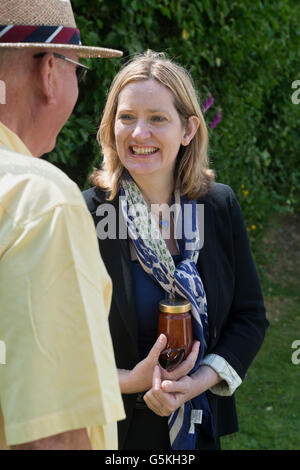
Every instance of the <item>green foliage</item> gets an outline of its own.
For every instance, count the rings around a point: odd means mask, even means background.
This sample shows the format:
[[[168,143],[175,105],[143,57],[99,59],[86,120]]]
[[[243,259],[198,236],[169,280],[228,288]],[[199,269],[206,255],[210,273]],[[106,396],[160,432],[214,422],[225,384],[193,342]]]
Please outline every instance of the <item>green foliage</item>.
[[[86,61],[93,68],[81,90],[78,104],[71,119],[66,125],[58,139],[56,150],[49,156],[49,160],[61,167],[82,189],[88,186],[88,176],[93,167],[101,163],[101,154],[96,142],[96,135],[109,86],[118,69],[134,54],[150,48],[156,51],[163,51],[190,70],[202,105],[211,93],[215,99],[214,105],[206,112],[207,124],[211,123],[218,110],[222,110],[223,119],[215,129],[210,131],[210,158],[212,167],[216,170],[218,181],[231,185],[237,194],[242,206],[251,238],[262,228],[266,215],[273,209],[285,211],[293,209],[300,186],[300,151],[299,115],[300,105],[292,104],[292,82],[300,78],[300,10],[297,0],[280,0],[273,2],[258,0],[113,0],[72,0],[84,45],[99,45],[124,50],[123,59],[97,59]]]
[[[270,323],[263,345],[253,363],[249,369],[246,377],[235,393],[239,418],[239,433],[223,437],[221,444],[222,450],[294,450],[299,449],[300,424],[299,403],[300,396],[299,383],[300,364],[296,364],[291,358],[296,349],[292,346],[295,340],[299,340],[300,322],[300,297],[299,293],[300,255],[299,233],[300,225],[300,211],[293,214],[277,214],[270,218],[256,247],[256,261],[261,273],[261,283],[265,301],[267,316]]]
[[[299,365],[294,365],[291,360],[293,350],[291,346],[295,340],[295,327],[300,326],[299,315],[299,298],[297,303],[287,304],[283,315],[269,318],[270,324],[265,341],[256,359],[250,368],[246,378],[243,383],[236,392],[237,407],[239,412],[239,433],[224,437],[221,441],[223,450],[299,450],[300,417],[298,412],[299,394]]]

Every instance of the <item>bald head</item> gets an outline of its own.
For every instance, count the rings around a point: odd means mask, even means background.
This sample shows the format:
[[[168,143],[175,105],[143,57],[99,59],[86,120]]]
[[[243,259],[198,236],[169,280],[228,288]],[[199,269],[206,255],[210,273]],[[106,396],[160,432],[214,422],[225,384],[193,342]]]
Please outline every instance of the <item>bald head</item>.
[[[25,56],[28,56],[28,49],[27,51],[20,49],[1,49],[0,47],[0,74],[5,73],[6,69],[11,67],[15,65],[16,67],[21,62],[19,61],[23,62],[23,57],[25,60]]]
[[[0,49],[0,80],[5,83],[7,95],[6,103],[9,103],[8,99],[12,100],[18,94],[18,90],[24,89],[25,82],[30,80],[30,75],[33,71],[33,65],[31,59],[32,51],[28,50],[14,49]],[[0,109],[0,118],[2,113],[3,109]]]

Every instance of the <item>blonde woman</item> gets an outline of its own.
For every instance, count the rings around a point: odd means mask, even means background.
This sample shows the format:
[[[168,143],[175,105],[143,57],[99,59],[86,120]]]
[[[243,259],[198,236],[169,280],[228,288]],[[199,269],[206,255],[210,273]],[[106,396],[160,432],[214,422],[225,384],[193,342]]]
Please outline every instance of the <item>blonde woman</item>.
[[[242,381],[251,362],[261,346],[267,325],[261,289],[251,254],[246,230],[239,205],[231,188],[215,182],[207,159],[208,134],[195,89],[190,76],[184,68],[158,53],[147,51],[124,66],[112,83],[98,135],[104,158],[102,169],[94,171],[91,177],[92,188],[83,193],[95,223],[102,257],[113,282],[113,299],[110,314],[110,326],[127,419],[119,423],[119,449],[220,449],[220,436],[238,431],[233,393]],[[167,295],[184,297],[191,302],[194,343],[191,353],[173,372],[168,372],[159,365],[159,354],[166,346],[166,336],[157,337],[158,302]],[[196,217],[199,206],[203,208],[204,217]],[[204,243],[198,243],[201,230],[204,234]],[[179,231],[178,220],[188,231]],[[181,219],[174,215],[179,207]]]

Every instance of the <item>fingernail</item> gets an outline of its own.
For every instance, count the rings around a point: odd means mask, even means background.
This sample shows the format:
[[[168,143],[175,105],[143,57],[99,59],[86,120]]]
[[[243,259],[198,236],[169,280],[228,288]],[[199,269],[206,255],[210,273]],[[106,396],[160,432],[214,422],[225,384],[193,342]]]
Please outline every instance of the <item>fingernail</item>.
[[[172,382],[169,380],[164,380],[162,383],[162,385],[165,385],[163,386],[168,388]]]

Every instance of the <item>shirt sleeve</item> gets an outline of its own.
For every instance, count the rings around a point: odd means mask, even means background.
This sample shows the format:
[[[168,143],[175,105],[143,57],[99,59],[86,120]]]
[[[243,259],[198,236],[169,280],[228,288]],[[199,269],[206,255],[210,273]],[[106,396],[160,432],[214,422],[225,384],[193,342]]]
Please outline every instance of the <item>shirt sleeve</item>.
[[[14,445],[35,440],[70,430],[94,426],[105,426],[125,417],[108,323],[108,314],[111,297],[111,282],[99,254],[94,226],[90,215],[84,206],[62,204],[24,224],[13,228],[15,237],[7,248],[0,261],[0,336],[6,345],[6,364],[0,367],[0,400],[4,422],[7,445]],[[107,443],[107,448],[115,448],[115,444]]]
[[[221,396],[231,396],[242,382],[240,377],[227,361],[223,358],[215,354],[209,354],[205,356],[201,362],[201,365],[206,365],[212,368],[223,380],[214,386],[210,388],[210,391],[215,394]]]

